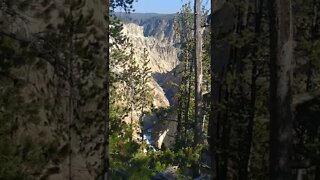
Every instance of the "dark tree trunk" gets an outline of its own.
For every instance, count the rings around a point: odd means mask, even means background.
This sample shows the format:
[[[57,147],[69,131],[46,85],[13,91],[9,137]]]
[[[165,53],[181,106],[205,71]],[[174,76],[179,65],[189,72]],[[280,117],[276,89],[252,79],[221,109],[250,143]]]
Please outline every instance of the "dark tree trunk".
[[[182,135],[181,137],[182,125],[182,116],[183,110],[182,112],[183,108],[183,102],[182,102],[184,97],[180,96],[178,100],[178,110],[177,119],[176,140],[175,139],[176,143],[174,144],[178,145],[175,147],[178,149],[180,149],[181,145],[181,139]]]
[[[141,133],[140,135],[141,139],[141,143],[145,142],[144,141],[144,125],[143,121],[144,113],[144,107],[146,104],[146,96],[143,96],[143,101],[142,99],[143,103],[141,109],[141,114],[139,120],[140,118],[140,125]],[[144,78],[143,83],[144,84],[148,83],[147,82]]]
[[[106,1],[106,29],[105,38],[106,36],[105,43],[104,51],[105,55],[104,57],[105,61],[105,77],[103,85],[104,89],[103,100],[103,113],[104,129],[103,133],[104,138],[103,149],[103,153],[102,172],[103,180],[108,180],[110,175],[109,170],[109,109],[110,111],[109,104],[109,95],[110,75],[110,70],[109,63],[110,65],[109,47],[110,49],[109,40],[110,33],[109,24],[110,26],[109,8],[110,6],[109,1]]]
[[[226,109],[224,113],[223,112],[223,116],[221,124],[222,127],[220,151],[221,151],[219,168],[220,172],[219,172],[221,180],[228,179],[228,173],[229,159],[230,145],[231,125],[230,119],[228,113],[229,115],[229,109],[227,106]],[[227,103],[229,100],[229,91],[227,86],[225,96],[224,98]]]
[[[270,163],[270,180],[284,180],[291,179],[291,169],[290,165],[293,123],[292,104],[292,69],[291,64],[293,57],[292,7],[291,6],[291,0],[269,0],[270,33],[270,108]]]
[[[316,0],[313,0],[312,7],[313,5],[313,14],[311,32],[311,37],[310,41],[312,42],[317,41],[317,37],[318,27],[319,26],[317,22],[318,22],[318,5]],[[315,75],[315,68],[311,59],[309,59],[307,73],[306,90],[308,92],[312,91],[314,87],[314,84],[313,79]]]
[[[73,179],[72,174],[72,135],[71,130],[72,132],[72,127],[74,119],[74,85],[73,70],[73,66],[74,54],[73,56],[74,46],[73,42],[74,32],[73,17],[72,15],[73,11],[72,7],[70,7],[70,11],[71,19],[69,30],[69,54],[68,69],[69,73],[68,75],[69,87],[69,91],[68,114],[69,118],[68,131],[69,154],[69,155],[68,159],[69,167],[68,171],[69,175],[68,179],[71,180]]]
[[[229,57],[226,57],[225,54],[229,54],[230,48],[227,42],[221,42],[215,46],[215,36],[216,28],[220,26],[223,27],[222,34],[228,34],[233,28],[234,15],[232,11],[228,11],[230,10],[229,6],[224,6],[224,1],[218,0],[211,0],[211,50],[210,73],[211,77],[210,98],[210,112],[208,134],[209,135],[208,140],[210,148],[211,158],[212,175],[212,179],[222,180],[221,173],[221,128],[221,123],[224,115],[220,108],[216,108],[222,101],[225,96],[226,89],[223,87],[221,82],[226,70],[229,63]],[[222,19],[228,19],[229,23],[225,24]],[[224,47],[223,49],[217,48],[220,45]]]
[[[210,92],[211,99],[210,104],[210,112],[208,130],[208,139],[211,155],[211,165],[212,171],[211,173],[212,179],[218,179],[218,169],[217,171],[218,166],[217,161],[218,163],[218,157],[216,152],[217,146],[217,131],[218,133],[217,124],[217,118],[215,118],[215,103],[217,103],[217,99],[213,97],[217,97],[218,96],[214,96],[216,88],[214,88],[215,81],[214,83],[213,80],[217,77],[215,73],[214,66],[214,61],[215,61],[213,53],[214,53],[214,25],[213,27],[214,16],[215,0],[211,0],[211,21],[211,27],[210,25],[211,31],[211,40],[210,45],[211,43],[211,47],[210,74],[211,81]]]
[[[193,68],[193,62],[189,62],[189,72],[190,74],[188,80],[187,87],[188,85],[187,96],[187,101],[185,105],[184,112],[184,122],[185,126],[184,133],[185,136],[183,137],[187,137],[187,131],[189,128],[190,123],[189,120],[189,113],[191,97],[191,90],[192,86],[191,79],[192,79],[191,77],[193,70],[192,72]],[[186,138],[185,143],[187,143],[187,139]],[[192,61],[191,59],[190,61]],[[188,58],[187,59],[188,61]]]
[[[313,86],[313,80],[314,72],[314,68],[311,61],[308,62],[307,76],[306,87],[306,91],[309,92],[312,90]]]
[[[244,144],[241,145],[244,147],[243,157],[241,159],[239,173],[239,180],[248,180],[250,179],[249,164],[252,143],[253,137],[253,131],[255,115],[256,96],[257,86],[257,64],[256,60],[258,57],[256,53],[258,48],[257,46],[253,52],[254,56],[253,54],[254,59],[252,61],[251,81],[251,85],[250,89],[251,93],[250,100],[250,106],[248,123],[247,128],[245,133]],[[260,37],[261,21],[264,0],[255,0],[255,35],[257,40]]]

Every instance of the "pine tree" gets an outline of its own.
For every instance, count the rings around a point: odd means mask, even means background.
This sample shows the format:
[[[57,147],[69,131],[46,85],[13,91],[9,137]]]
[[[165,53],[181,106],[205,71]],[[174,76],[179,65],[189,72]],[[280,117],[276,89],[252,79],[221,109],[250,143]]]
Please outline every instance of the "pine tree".
[[[191,4],[189,3],[182,6],[181,12],[177,15],[175,25],[175,29],[177,36],[179,40],[180,48],[182,51],[180,57],[183,66],[182,70],[178,72],[178,76],[181,76],[181,81],[177,99],[178,103],[177,111],[178,115],[177,129],[176,142],[176,148],[187,146],[191,140],[188,135],[191,128],[193,117],[190,113],[194,110],[191,107],[191,103],[194,102],[194,98],[192,98],[193,90],[192,92],[193,83],[192,83],[194,75],[193,72],[193,58],[192,58],[194,43],[192,39],[192,29],[193,25],[192,16],[192,11]]]

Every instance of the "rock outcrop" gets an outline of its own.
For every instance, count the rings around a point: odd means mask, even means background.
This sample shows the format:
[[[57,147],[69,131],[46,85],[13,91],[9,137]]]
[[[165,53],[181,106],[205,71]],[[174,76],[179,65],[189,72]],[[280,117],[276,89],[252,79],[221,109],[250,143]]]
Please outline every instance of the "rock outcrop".
[[[177,54],[179,53],[176,48],[166,42],[164,42],[153,36],[145,37],[144,32],[144,27],[132,23],[124,24],[124,28],[123,33],[129,38],[133,44],[135,51],[135,55],[137,59],[141,58],[143,53],[144,49],[146,49],[148,53],[150,61],[149,66],[153,73],[165,73],[170,71],[174,69],[179,63]]]
[[[131,14],[119,13],[114,14],[124,22],[128,22],[136,24],[143,27],[143,33],[145,37],[154,37],[160,41],[163,42],[171,44],[175,44],[176,42],[176,34],[174,30],[174,20],[175,14],[167,14],[145,13],[133,13]]]

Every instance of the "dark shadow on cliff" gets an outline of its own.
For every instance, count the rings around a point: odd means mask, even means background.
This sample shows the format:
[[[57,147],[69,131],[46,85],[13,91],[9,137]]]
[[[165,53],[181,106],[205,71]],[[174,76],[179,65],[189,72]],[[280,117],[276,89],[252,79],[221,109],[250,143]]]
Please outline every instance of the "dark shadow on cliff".
[[[153,73],[152,76],[159,85],[163,90],[165,92],[165,96],[166,96],[170,104],[170,106],[173,106],[175,103],[176,102],[175,95],[178,93],[179,85],[181,82],[181,78],[176,75],[181,65],[179,65],[172,70],[172,71],[165,73]]]

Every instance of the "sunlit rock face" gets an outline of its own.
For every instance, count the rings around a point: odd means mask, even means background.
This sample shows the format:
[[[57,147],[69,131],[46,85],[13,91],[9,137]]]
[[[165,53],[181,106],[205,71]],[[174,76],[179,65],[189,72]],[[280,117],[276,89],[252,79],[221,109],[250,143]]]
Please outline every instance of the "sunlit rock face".
[[[174,20],[175,14],[167,14],[145,13],[134,13],[130,14],[120,13],[116,13],[114,14],[124,22],[128,22],[136,24],[143,27],[143,33],[145,37],[153,37],[159,40],[159,41],[171,44],[176,44],[176,34],[174,30]]]
[[[148,54],[148,58],[150,61],[148,65],[153,75],[154,74],[165,74],[172,71],[179,63],[177,49],[171,44],[164,42],[159,41],[156,37],[144,37],[144,27],[132,23],[128,23],[123,26],[123,32],[130,40],[133,46],[135,53],[134,58],[136,58],[138,62],[143,57],[144,49]],[[152,88],[153,102],[153,106],[156,108],[164,107],[168,107],[170,104],[163,87],[159,85],[158,79],[154,76],[147,85]]]
[[[149,66],[153,73],[165,73],[170,71],[176,67],[179,63],[177,55],[177,49],[170,44],[164,41],[161,41],[157,38],[152,36],[146,37],[144,35],[144,27],[132,23],[124,24],[123,33],[130,39],[135,49],[135,55],[137,59],[141,58],[145,48],[148,53],[150,61]]]
[[[176,36],[174,29],[174,15],[165,15],[161,17],[154,17],[142,23],[142,25],[144,28],[144,35],[148,37],[150,36],[155,37],[162,42],[165,42],[171,44],[175,44]]]

